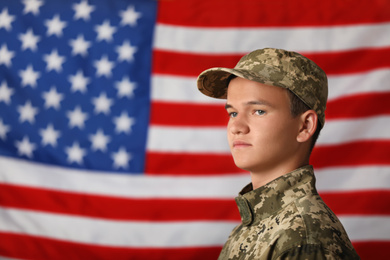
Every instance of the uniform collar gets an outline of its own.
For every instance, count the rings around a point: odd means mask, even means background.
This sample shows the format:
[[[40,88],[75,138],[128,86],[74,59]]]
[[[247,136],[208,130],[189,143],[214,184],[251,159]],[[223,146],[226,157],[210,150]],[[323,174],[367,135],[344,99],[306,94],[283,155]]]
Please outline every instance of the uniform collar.
[[[308,165],[281,176],[265,185],[254,190],[251,183],[244,187],[235,199],[241,216],[242,223],[247,226],[268,217],[288,204],[298,198],[310,193],[316,194],[314,173],[312,165]]]

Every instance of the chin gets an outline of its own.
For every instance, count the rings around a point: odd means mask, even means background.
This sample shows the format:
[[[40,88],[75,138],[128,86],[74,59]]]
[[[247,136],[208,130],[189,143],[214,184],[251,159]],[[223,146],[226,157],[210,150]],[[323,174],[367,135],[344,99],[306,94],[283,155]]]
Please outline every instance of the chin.
[[[243,160],[238,160],[234,159],[235,165],[239,168],[246,171],[251,171],[252,168],[253,170],[253,164],[250,163],[250,162]]]

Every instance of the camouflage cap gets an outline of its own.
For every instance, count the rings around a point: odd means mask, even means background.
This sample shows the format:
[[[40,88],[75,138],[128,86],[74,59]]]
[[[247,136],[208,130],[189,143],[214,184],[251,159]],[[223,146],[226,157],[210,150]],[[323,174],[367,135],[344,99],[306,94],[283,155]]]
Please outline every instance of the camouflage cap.
[[[199,76],[197,80],[198,89],[205,95],[215,98],[226,99],[227,95],[228,78],[232,74],[236,76],[268,85],[286,88],[291,91],[311,109],[316,112],[322,128],[325,122],[325,113],[328,92],[327,77],[325,73],[319,66],[309,59],[298,53],[280,49],[268,48],[253,51],[242,57],[233,69],[227,68],[213,68],[203,71]]]

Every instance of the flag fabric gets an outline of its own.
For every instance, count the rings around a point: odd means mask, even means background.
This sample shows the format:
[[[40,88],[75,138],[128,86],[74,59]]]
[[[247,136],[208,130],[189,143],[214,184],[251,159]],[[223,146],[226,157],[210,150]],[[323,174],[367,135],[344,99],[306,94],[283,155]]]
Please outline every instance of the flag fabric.
[[[226,139],[226,124],[228,119],[223,100],[210,99],[197,92],[196,77],[202,70],[216,66],[233,67],[242,55],[259,48],[274,47],[300,52],[315,61],[329,76],[329,95],[325,124],[311,158],[317,178],[317,187],[324,200],[339,217],[362,259],[390,259],[390,169],[390,2],[384,0],[342,1],[329,0],[320,2],[304,0],[260,1],[210,0],[206,1],[152,0],[1,0],[0,5],[0,259],[216,259],[231,230],[241,221],[233,198],[250,180],[249,174],[237,168],[232,161]]]

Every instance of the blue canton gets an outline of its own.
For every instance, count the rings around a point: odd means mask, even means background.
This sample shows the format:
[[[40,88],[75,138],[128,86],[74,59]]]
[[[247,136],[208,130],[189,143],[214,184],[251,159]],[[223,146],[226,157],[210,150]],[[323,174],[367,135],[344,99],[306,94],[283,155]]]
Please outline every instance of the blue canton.
[[[21,158],[54,165],[111,172],[140,173],[144,172],[146,143],[150,106],[150,86],[152,39],[156,16],[156,1],[152,0],[129,1],[125,0],[75,0],[21,0],[21,1],[0,1],[0,155]]]

